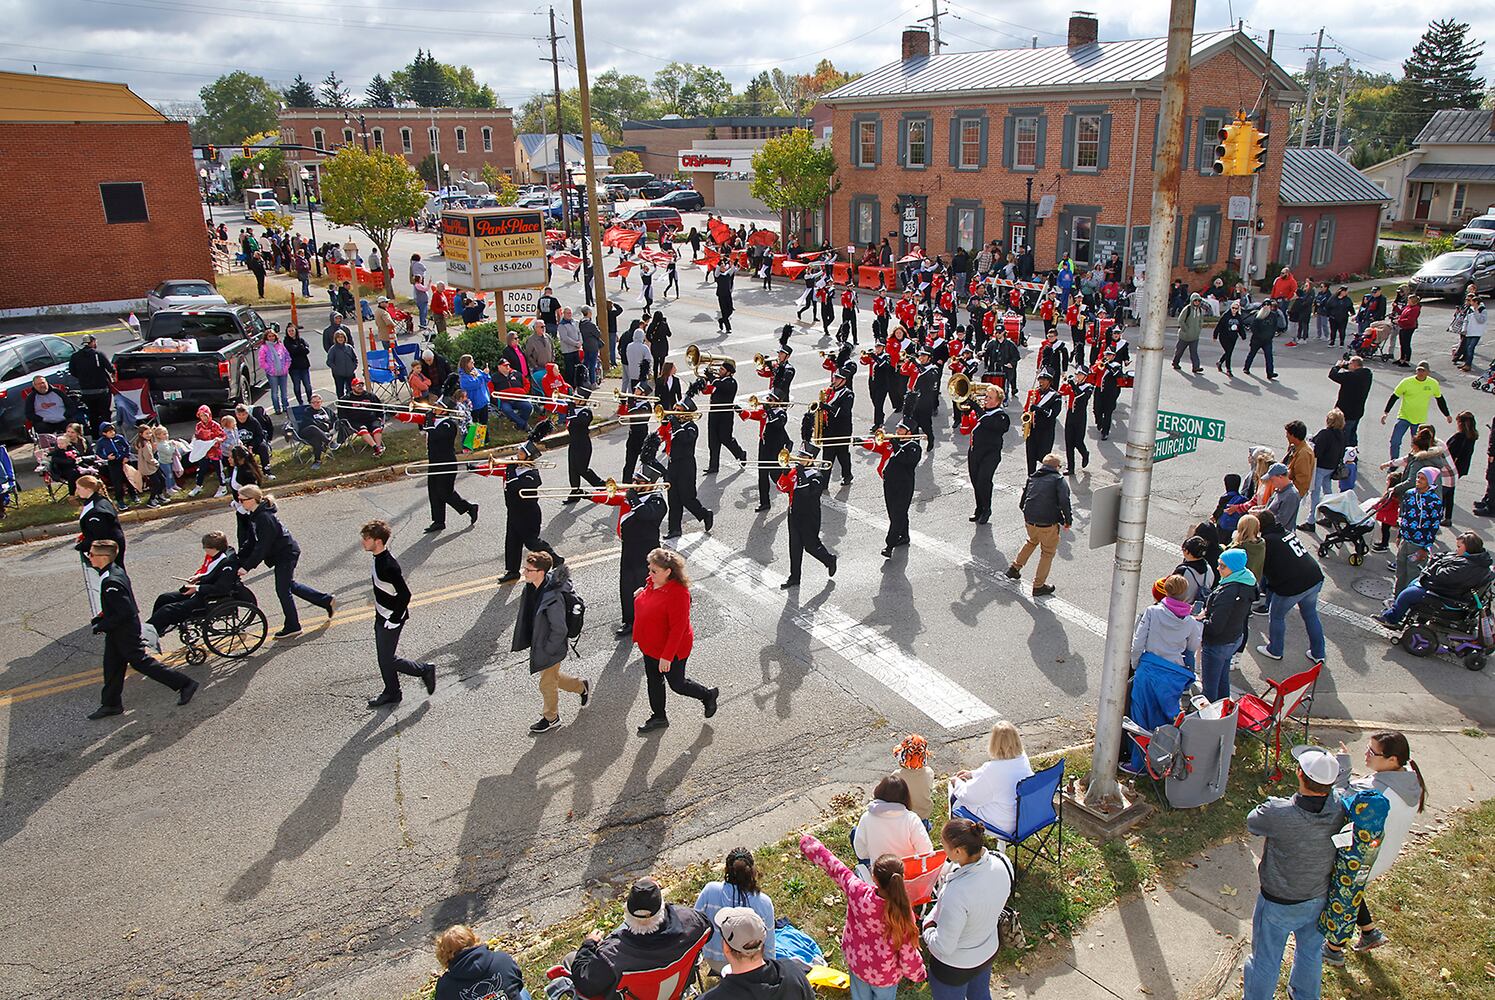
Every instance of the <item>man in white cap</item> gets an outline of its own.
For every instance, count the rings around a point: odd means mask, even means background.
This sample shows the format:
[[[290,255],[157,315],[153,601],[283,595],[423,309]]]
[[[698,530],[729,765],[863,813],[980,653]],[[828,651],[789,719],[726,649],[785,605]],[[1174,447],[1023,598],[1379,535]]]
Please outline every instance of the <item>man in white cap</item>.
[[[1296,746],[1291,751],[1298,765],[1298,792],[1291,798],[1271,797],[1247,816],[1248,832],[1266,838],[1258,870],[1260,889],[1253,916],[1252,951],[1245,963],[1243,1000],[1270,1000],[1276,994],[1286,939],[1291,935],[1296,943],[1288,989],[1294,1000],[1320,1000],[1324,938],[1318,927],[1319,916],[1325,904],[1338,850],[1332,839],[1346,822],[1346,813],[1333,791],[1341,772],[1335,755],[1320,747]]]
[[[721,982],[703,995],[702,1000],[812,1000],[814,995],[804,974],[794,962],[764,956],[763,950],[768,931],[763,919],[749,907],[727,907],[718,911],[715,922],[721,936],[726,965]]]

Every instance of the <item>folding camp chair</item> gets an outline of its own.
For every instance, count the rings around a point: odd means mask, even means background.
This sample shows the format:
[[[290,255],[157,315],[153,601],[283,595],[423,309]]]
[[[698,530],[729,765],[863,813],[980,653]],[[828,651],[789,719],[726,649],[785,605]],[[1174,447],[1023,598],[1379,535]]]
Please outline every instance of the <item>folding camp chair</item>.
[[[1276,781],[1282,777],[1280,763],[1282,728],[1285,723],[1298,721],[1293,715],[1302,707],[1303,742],[1307,742],[1312,704],[1323,663],[1318,661],[1309,669],[1280,681],[1267,679],[1267,689],[1262,695],[1246,694],[1240,698],[1237,729],[1263,742],[1263,746],[1271,744],[1272,750],[1264,765],[1264,774],[1267,780]]]
[[[1206,805],[1224,796],[1233,754],[1238,706],[1229,699],[1200,709],[1181,712],[1177,720],[1150,731],[1123,717],[1123,730],[1143,752],[1144,774],[1149,780],[1162,808],[1192,808]]]
[[[932,901],[934,888],[946,862],[946,856],[944,850],[938,850],[932,853],[903,858],[905,888],[912,907],[919,907]]]
[[[20,493],[10,453],[5,446],[0,445],[0,518],[4,517],[9,508],[19,503]]]
[[[697,969],[700,954],[712,934],[708,928],[680,958],[660,968],[625,972],[621,975],[615,993],[624,1000],[680,1000],[688,987],[697,982]],[[570,976],[570,969],[564,965],[556,965],[547,970],[547,981]],[[610,998],[586,998],[581,1000],[610,1000]]]
[[[1058,793],[1062,783],[1065,761],[1062,757],[1058,762],[1019,782],[1016,787],[1017,799],[1016,825],[1014,831],[1004,831],[961,806],[952,809],[952,816],[967,819],[977,823],[999,840],[1014,844],[1014,857],[1020,860],[1022,851],[1027,850],[1035,862],[1040,856],[1061,867],[1063,826],[1063,799]],[[1052,854],[1049,848],[1049,839],[1058,833]]]
[[[306,404],[294,404],[287,409],[288,418],[282,433],[291,459],[301,465],[309,464],[315,459],[315,453],[310,440],[303,436],[301,430],[302,425],[307,422],[311,407]],[[325,448],[325,453],[330,454],[336,451],[346,439],[346,422],[334,418],[332,435]]]
[[[382,401],[391,403],[398,402],[406,385],[398,358],[386,349],[368,351],[367,359],[371,391]]]

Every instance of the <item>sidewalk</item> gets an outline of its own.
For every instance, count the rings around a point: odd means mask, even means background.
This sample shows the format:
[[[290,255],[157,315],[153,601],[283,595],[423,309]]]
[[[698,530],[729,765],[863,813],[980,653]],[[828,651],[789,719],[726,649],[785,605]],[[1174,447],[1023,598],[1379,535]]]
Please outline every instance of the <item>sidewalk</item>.
[[[1175,884],[1157,887],[1093,919],[1080,933],[1031,952],[1013,973],[998,976],[993,985],[994,997],[1031,997],[1040,1000],[1126,1000],[1212,1000],[1217,997],[1240,997],[1241,964],[1250,945],[1250,925],[1258,886],[1255,868],[1262,841],[1244,837],[1202,853]],[[1455,810],[1467,809],[1495,795],[1495,740],[1448,732],[1422,732],[1404,728],[1430,790],[1425,812],[1414,825],[1408,847],[1441,829]],[[1344,739],[1353,762],[1360,762],[1370,731],[1325,730],[1314,732],[1315,738],[1331,748]],[[1351,956],[1346,971],[1332,975],[1361,974],[1361,959]],[[1341,996],[1326,984],[1325,997]],[[1394,939],[1385,948],[1398,947]]]

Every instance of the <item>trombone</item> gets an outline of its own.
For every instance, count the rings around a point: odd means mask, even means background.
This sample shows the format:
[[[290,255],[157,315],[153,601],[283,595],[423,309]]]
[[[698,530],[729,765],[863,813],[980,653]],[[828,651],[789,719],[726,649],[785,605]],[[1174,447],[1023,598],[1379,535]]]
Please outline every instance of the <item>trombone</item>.
[[[662,422],[671,417],[678,417],[685,420],[696,420],[700,411],[696,410],[675,409],[667,410],[662,405],[657,403],[653,408],[652,418]]]
[[[753,462],[747,463],[746,468],[773,468],[788,469],[797,464],[813,468],[829,469],[833,463],[824,459],[805,457],[794,455],[786,445],[778,453],[776,462]]]
[[[386,413],[424,413],[461,414],[465,411],[456,408],[416,403],[412,402],[406,406],[371,400],[338,399],[333,400],[336,405],[352,410],[372,411],[376,410]]]
[[[519,496],[528,499],[583,497],[589,495],[586,490],[558,486],[523,489],[519,491]],[[607,498],[611,499],[621,492],[632,490],[642,493],[662,492],[669,490],[669,484],[665,482],[644,484],[628,484],[620,485],[611,476],[604,485],[603,489]]]
[[[657,402],[659,398],[657,395],[641,393],[625,392],[615,388],[612,393],[615,399],[620,400],[652,400]]]
[[[922,435],[914,433],[896,433],[890,434],[882,428],[878,428],[871,436],[859,436],[829,437],[821,439],[818,444],[822,446],[836,447],[844,445],[851,446],[863,444],[869,442],[879,446],[888,441],[914,440]]]
[[[411,477],[425,477],[437,475],[447,475],[461,472],[486,473],[490,474],[497,466],[508,465],[541,468],[555,468],[557,464],[553,460],[505,458],[497,455],[479,460],[468,459],[451,462],[439,462],[419,461],[406,464],[403,468],[403,475]]]
[[[698,345],[692,344],[687,347],[685,353],[688,362],[697,373],[702,365],[709,367],[723,362],[732,361],[735,365],[735,359],[725,355],[710,354],[702,352]]]
[[[794,401],[784,400],[771,400],[765,401],[760,399],[758,395],[754,394],[749,396],[748,401],[748,409],[757,409],[767,407],[791,407],[797,405]]]

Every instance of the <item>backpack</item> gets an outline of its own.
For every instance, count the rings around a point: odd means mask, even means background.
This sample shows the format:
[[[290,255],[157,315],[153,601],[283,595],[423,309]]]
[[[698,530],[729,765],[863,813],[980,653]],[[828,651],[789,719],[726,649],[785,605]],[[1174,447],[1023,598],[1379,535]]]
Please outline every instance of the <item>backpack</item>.
[[[580,658],[576,646],[584,627],[586,604],[584,600],[576,591],[569,579],[561,589],[561,596],[563,600],[568,637],[571,641],[572,652]]]

